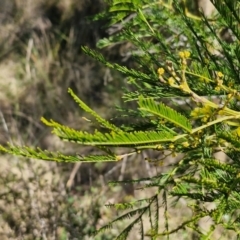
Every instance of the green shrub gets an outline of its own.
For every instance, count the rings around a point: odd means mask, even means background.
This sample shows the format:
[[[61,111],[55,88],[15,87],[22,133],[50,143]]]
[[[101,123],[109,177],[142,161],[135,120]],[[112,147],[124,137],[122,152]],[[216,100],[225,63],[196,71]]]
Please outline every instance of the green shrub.
[[[60,152],[50,152],[46,150],[10,145],[6,147],[1,146],[1,151],[21,156],[60,162],[75,162],[82,161],[89,162],[120,161],[126,157],[144,152],[149,149],[159,152],[162,157],[157,159],[145,158],[152,164],[167,166],[167,170],[151,177],[111,183],[139,184],[145,192],[149,187],[154,189],[154,195],[136,201],[109,205],[125,212],[122,215],[96,231],[96,233],[113,228],[115,224],[129,218],[131,222],[116,239],[125,239],[136,225],[139,229],[139,237],[144,240],[147,235],[150,239],[160,239],[164,236],[168,237],[174,234],[192,234],[192,238],[213,239],[216,230],[220,225],[223,236],[239,236],[240,222],[239,210],[240,196],[239,192],[240,166],[239,158],[240,146],[239,142],[240,130],[239,92],[240,20],[240,5],[238,1],[218,0],[213,1],[218,13],[209,18],[200,13],[199,16],[190,14],[184,0],[180,5],[177,1],[122,1],[114,0],[109,4],[109,8],[105,13],[98,15],[96,19],[109,18],[108,32],[112,35],[99,41],[98,46],[105,47],[129,42],[129,52],[124,55],[134,61],[133,68],[107,61],[101,54],[86,47],[82,48],[86,53],[109,67],[125,74],[132,87],[124,93],[123,98],[126,102],[136,102],[138,107],[131,109],[120,109],[118,118],[122,118],[122,124],[117,125],[102,118],[85,104],[69,88],[69,93],[80,107],[91,115],[99,124],[95,132],[86,132],[70,128],[52,120],[41,119],[45,124],[53,129],[53,133],[63,140],[77,143],[84,146],[94,146],[104,154],[83,156],[75,155],[65,155]],[[182,222],[172,227],[171,208],[175,208],[182,200],[186,201],[190,214],[183,215]],[[207,217],[212,220],[210,226],[206,231],[202,230],[199,222]],[[145,215],[149,220],[149,227],[146,226]],[[169,156],[179,158],[170,160]]]

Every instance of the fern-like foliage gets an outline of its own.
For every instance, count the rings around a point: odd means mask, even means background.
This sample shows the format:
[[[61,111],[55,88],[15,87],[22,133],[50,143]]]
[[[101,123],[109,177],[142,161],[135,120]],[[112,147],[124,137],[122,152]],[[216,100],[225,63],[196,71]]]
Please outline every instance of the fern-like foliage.
[[[139,102],[140,110],[143,110],[151,113],[169,121],[170,121],[176,125],[189,132],[191,132],[192,129],[191,124],[188,119],[184,116],[178,113],[174,110],[173,109],[166,106],[162,103],[158,104],[155,103],[153,99],[140,97]]]
[[[129,147],[140,146],[144,146],[152,144],[158,144],[162,142],[170,142],[174,140],[174,136],[170,132],[164,131],[158,131],[160,132],[152,131],[126,132],[120,131],[118,132],[102,133],[96,130],[94,134],[89,133],[75,130],[60,124],[52,120],[48,121],[42,117],[42,121],[47,125],[53,127],[53,133],[60,137],[61,139],[74,142],[80,143],[84,145],[103,146],[124,146]]]
[[[113,154],[109,155],[94,155],[82,156],[77,154],[75,155],[66,155],[62,153],[58,152],[51,152],[47,150],[43,150],[39,148],[34,149],[29,147],[25,147],[10,145],[11,146],[7,147],[0,146],[0,151],[12,154],[18,156],[23,156],[21,157],[40,159],[48,161],[65,162],[72,162],[72,163],[81,161],[84,162],[107,162],[121,160],[121,157]]]
[[[104,129],[86,132],[65,126],[57,121],[42,119],[43,123],[52,128],[54,134],[63,140],[77,143],[83,146],[92,146],[103,151],[103,155],[80,156],[76,155],[67,156],[61,153],[11,145],[0,147],[0,151],[20,156],[62,162],[91,161],[118,161],[133,154],[140,153],[146,149],[159,151],[163,154],[157,159],[152,159],[150,155],[145,160],[156,166],[166,165],[163,171],[152,177],[122,181],[115,181],[110,184],[138,184],[143,191],[153,187],[153,195],[145,198],[127,203],[108,204],[109,207],[114,207],[125,212],[114,220],[96,230],[96,234],[114,227],[119,222],[131,219],[115,239],[126,239],[134,227],[138,227],[141,239],[159,239],[185,233],[194,234],[200,239],[214,239],[215,227],[220,226],[227,239],[240,236],[240,218],[239,214],[240,194],[240,147],[239,143],[240,129],[240,110],[239,106],[240,94],[239,82],[240,50],[239,44],[240,34],[240,6],[238,1],[224,0],[212,0],[217,10],[216,14],[210,17],[200,12],[197,16],[189,12],[189,1],[169,1],[111,0],[107,11],[95,17],[109,19],[108,29],[109,37],[99,41],[98,46],[102,48],[127,43],[131,46],[131,50],[126,53],[124,58],[135,62],[133,68],[117,63],[110,62],[102,55],[95,50],[82,46],[83,51],[108,67],[120,72],[125,75],[131,87],[125,90],[123,97],[124,101],[132,101],[138,103],[139,109],[120,109],[120,114],[125,114],[132,122],[118,126],[104,119],[84,103],[69,88],[69,93],[81,108],[93,116]],[[181,198],[188,202],[191,214],[172,226],[169,208],[174,208]],[[213,222],[212,226],[204,232],[198,226],[198,221],[209,216]],[[169,163],[165,160],[180,154],[180,159]],[[214,207],[210,210],[204,205],[210,201]],[[118,147],[124,147],[125,153],[118,154]],[[149,227],[144,226],[145,218],[149,218]],[[234,234],[229,236],[228,230],[233,230]],[[163,216],[159,218],[160,208]],[[223,156],[217,158],[219,152]]]

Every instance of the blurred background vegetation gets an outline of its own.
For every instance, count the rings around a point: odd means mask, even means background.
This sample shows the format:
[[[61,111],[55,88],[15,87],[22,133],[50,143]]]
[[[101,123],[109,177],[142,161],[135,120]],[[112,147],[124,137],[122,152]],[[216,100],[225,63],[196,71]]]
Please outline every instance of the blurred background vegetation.
[[[64,143],[52,135],[48,129],[40,121],[41,116],[58,121],[73,128],[90,130],[91,126],[84,118],[85,114],[70,97],[67,92],[68,87],[72,88],[77,95],[102,116],[109,119],[116,115],[114,105],[121,105],[122,88],[129,88],[124,76],[117,72],[107,69],[99,63],[82,53],[81,46],[87,46],[94,49],[98,40],[108,36],[103,21],[93,22],[88,18],[104,10],[106,6],[103,0],[0,0],[0,132],[0,145],[12,142],[24,145],[38,146],[44,149],[60,150],[65,153],[78,153],[82,156],[94,150],[90,148],[81,149],[75,144]],[[90,235],[96,227],[103,225],[117,213],[111,209],[103,207],[104,203],[124,201],[128,201],[137,196],[149,193],[134,190],[132,186],[111,186],[107,184],[108,180],[121,180],[154,175],[158,170],[143,160],[146,156],[142,156],[138,159],[134,156],[119,163],[105,164],[59,164],[48,162],[16,158],[6,155],[2,155],[0,173],[0,239],[62,239],[91,239]],[[127,42],[101,51],[108,60],[133,67],[134,63],[129,56],[128,51],[131,46]],[[100,235],[94,239],[111,239],[118,234],[118,230],[114,229],[105,234]],[[184,210],[181,205],[172,222],[182,217]],[[189,7],[196,12],[196,1],[190,1]],[[129,239],[136,239],[138,231],[133,231],[133,235]],[[189,239],[187,235],[183,235],[181,239]],[[163,165],[160,171],[164,171]]]
[[[90,124],[81,118],[85,115],[70,97],[67,92],[68,87],[72,88],[79,97],[104,117],[109,118],[114,114],[114,104],[121,104],[121,89],[125,83],[124,78],[117,73],[105,68],[97,62],[82,53],[80,46],[84,45],[94,48],[98,40],[107,35],[103,26],[104,22],[92,22],[88,18],[101,11],[106,7],[102,0],[0,0],[0,115],[1,127],[0,143],[12,142],[24,145],[39,146],[45,149],[60,149],[66,153],[78,152],[82,155],[92,148],[81,150],[77,145],[64,143],[52,135],[48,129],[39,121],[41,116],[57,120],[62,123],[78,129],[90,129]],[[89,239],[89,234],[105,219],[111,210],[100,208],[110,200],[115,201],[117,188],[109,188],[106,184],[107,176],[118,177],[122,166],[106,165],[96,166],[92,164],[59,164],[29,159],[20,159],[5,155],[1,157],[0,180],[0,239]],[[114,50],[104,52],[109,58],[118,61],[117,54],[121,49],[119,47]],[[106,235],[99,236],[99,239],[112,239],[114,233]]]

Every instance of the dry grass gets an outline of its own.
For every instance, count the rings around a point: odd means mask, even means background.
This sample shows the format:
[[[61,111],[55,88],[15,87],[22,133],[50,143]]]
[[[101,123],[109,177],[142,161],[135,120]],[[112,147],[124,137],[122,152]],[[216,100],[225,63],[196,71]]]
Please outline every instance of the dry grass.
[[[92,149],[80,150],[76,145],[64,144],[57,138],[51,135],[48,130],[39,121],[40,117],[52,118],[76,128],[89,129],[89,127],[81,117],[83,113],[72,100],[67,93],[67,88],[70,87],[91,106],[102,111],[104,117],[111,117],[111,112],[106,110],[110,106],[112,101],[109,88],[105,83],[104,75],[107,73],[111,77],[113,73],[106,70],[96,62],[81,53],[80,46],[85,45],[93,47],[98,39],[105,34],[98,23],[91,23],[84,18],[99,12],[104,6],[102,1],[76,1],[72,0],[58,1],[2,0],[0,4],[0,101],[1,136],[0,141],[3,145],[8,141],[28,145],[39,146],[43,148],[56,150],[60,148],[64,152],[77,152],[83,154]],[[100,213],[100,207],[104,203],[92,196],[101,195],[102,188],[95,184],[92,175],[96,175],[94,166],[90,165],[91,171],[86,171],[86,167],[82,166],[76,174],[70,190],[65,186],[74,167],[72,164],[64,165],[29,159],[15,158],[11,156],[1,155],[0,208],[1,213],[0,222],[0,239],[89,239],[89,235],[93,228],[104,213]]]

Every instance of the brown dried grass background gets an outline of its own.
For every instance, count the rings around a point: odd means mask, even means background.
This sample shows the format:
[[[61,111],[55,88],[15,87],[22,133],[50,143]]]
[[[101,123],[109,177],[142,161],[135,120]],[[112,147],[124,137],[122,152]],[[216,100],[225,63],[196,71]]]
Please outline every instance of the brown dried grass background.
[[[94,150],[90,148],[83,149],[76,145],[63,143],[48,130],[40,121],[41,116],[54,119],[77,129],[90,129],[90,125],[82,119],[84,115],[67,93],[67,88],[71,87],[75,92],[79,96],[104,117],[111,118],[113,102],[118,102],[121,95],[106,83],[115,77],[117,89],[121,88],[121,80],[119,74],[111,72],[81,52],[81,46],[85,45],[94,48],[97,40],[105,35],[105,30],[101,27],[103,23],[91,22],[85,18],[104,10],[104,1],[88,1],[66,0],[60,1],[50,0],[1,0],[0,7],[0,116],[1,126],[0,143],[5,145],[7,141],[24,145],[39,146],[45,149],[58,150],[68,153],[86,154]],[[85,165],[61,164],[14,157],[2,154],[1,158],[0,183],[0,239],[90,239],[89,234],[108,211],[103,211],[100,207],[114,194],[106,184],[103,174],[114,166],[99,166],[100,171],[92,164]],[[108,190],[109,194],[102,198],[104,188]],[[111,96],[114,90],[116,99]],[[72,179],[74,169],[77,169]]]

